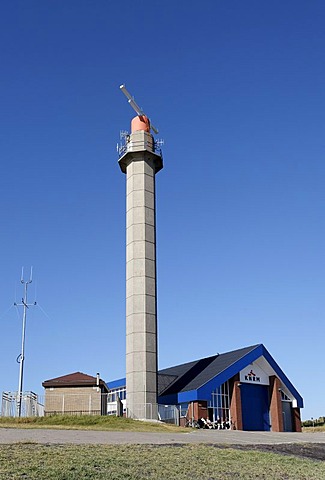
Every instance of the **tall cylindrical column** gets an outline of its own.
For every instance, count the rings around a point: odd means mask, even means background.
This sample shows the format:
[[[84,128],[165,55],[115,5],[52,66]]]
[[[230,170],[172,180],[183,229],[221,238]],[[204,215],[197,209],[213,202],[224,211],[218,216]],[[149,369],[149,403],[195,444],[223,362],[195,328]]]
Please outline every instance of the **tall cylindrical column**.
[[[154,152],[154,142],[150,133],[140,130],[132,133],[129,137],[125,155],[119,161],[122,171],[127,174],[126,224],[126,397],[127,413],[129,417],[146,419],[157,418],[157,300],[156,277],[156,248],[155,173],[162,168],[162,157]]]

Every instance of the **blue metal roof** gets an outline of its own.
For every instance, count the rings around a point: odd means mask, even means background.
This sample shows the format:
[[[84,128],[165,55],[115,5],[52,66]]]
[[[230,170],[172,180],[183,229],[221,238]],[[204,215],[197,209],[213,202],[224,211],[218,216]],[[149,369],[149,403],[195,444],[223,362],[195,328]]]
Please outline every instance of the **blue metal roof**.
[[[118,388],[125,387],[126,383],[126,378],[122,378],[117,380],[106,382],[106,383],[109,389],[114,389]]]

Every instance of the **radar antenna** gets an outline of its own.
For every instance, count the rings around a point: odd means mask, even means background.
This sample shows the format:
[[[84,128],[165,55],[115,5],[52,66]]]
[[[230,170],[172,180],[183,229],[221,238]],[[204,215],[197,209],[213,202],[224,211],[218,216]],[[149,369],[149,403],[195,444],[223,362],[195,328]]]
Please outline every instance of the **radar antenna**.
[[[134,109],[138,116],[147,116],[141,108],[140,108],[126,88],[124,84],[120,86],[120,88],[121,90],[127,98],[128,100],[128,102],[133,109]],[[158,134],[158,129],[155,128],[151,123],[150,118],[149,120],[150,124],[150,128],[152,129],[155,134]]]

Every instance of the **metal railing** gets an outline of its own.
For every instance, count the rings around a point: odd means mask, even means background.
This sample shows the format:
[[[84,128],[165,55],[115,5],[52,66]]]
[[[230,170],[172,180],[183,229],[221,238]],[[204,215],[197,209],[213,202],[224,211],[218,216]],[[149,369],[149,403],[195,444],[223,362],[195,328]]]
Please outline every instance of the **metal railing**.
[[[165,423],[171,423],[169,424],[179,425],[179,409],[174,405],[164,405],[158,404],[147,403],[143,404],[135,404],[132,411],[128,408],[126,408],[126,413],[127,417],[140,420],[144,420],[161,421]]]
[[[179,426],[180,424],[180,412],[179,407],[178,409],[176,405],[160,405],[159,403],[158,408],[158,418],[165,423],[167,423]]]
[[[126,410],[126,416],[129,418],[140,420],[158,420],[158,404],[147,403],[141,404],[134,404],[131,410],[127,405]]]
[[[125,408],[125,400],[112,402],[110,394],[98,392],[94,390],[89,393],[62,393],[48,392],[44,395],[38,395],[32,392],[24,392],[19,400],[18,392],[2,392],[1,416],[11,417],[15,417],[19,416],[19,412],[21,417],[29,417],[53,415],[124,415],[130,418],[158,421],[178,425],[180,416],[178,408],[174,405],[164,405],[148,403],[135,405],[132,412]],[[19,411],[20,404],[21,402],[21,407]]]
[[[27,417],[44,416],[44,405],[38,395],[33,392],[24,392],[19,395],[18,392],[2,392],[1,412],[1,416],[12,417]]]
[[[143,141],[144,140],[130,140],[130,135],[126,133],[123,137],[124,142],[117,145],[118,157],[121,158],[125,154],[130,151],[136,151],[144,149],[151,151],[162,157],[162,148],[161,150],[162,141],[158,140],[153,140],[151,139]]]

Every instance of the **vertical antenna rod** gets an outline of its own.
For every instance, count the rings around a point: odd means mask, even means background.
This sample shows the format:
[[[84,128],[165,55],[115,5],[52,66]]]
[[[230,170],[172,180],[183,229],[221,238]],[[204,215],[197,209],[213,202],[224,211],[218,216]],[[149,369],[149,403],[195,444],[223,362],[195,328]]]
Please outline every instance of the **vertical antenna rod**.
[[[36,305],[36,301],[32,304],[28,304],[28,300],[27,295],[28,285],[32,283],[32,268],[31,266],[30,276],[28,281],[24,281],[24,269],[22,267],[21,282],[24,286],[24,295],[20,304],[14,303],[15,306],[23,306],[22,329],[21,353],[17,356],[17,361],[20,365],[19,374],[19,381],[17,399],[17,416],[19,417],[21,416],[22,404],[23,379],[24,368],[25,352],[25,346],[26,326],[27,310],[29,306]]]

